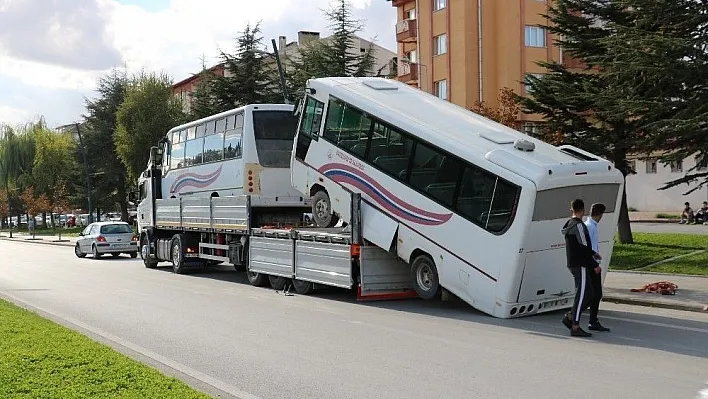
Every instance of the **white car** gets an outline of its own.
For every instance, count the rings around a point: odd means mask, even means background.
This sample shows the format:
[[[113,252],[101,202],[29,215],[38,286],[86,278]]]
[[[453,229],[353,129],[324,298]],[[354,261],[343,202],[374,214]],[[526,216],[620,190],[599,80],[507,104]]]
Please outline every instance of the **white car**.
[[[110,221],[108,222],[99,222],[93,223],[86,227],[79,235],[75,248],[75,253],[77,257],[82,258],[88,254],[92,254],[94,259],[98,259],[104,254],[111,254],[114,258],[123,253],[129,254],[131,258],[136,258],[138,251],[138,239],[129,224],[125,222],[118,222]]]

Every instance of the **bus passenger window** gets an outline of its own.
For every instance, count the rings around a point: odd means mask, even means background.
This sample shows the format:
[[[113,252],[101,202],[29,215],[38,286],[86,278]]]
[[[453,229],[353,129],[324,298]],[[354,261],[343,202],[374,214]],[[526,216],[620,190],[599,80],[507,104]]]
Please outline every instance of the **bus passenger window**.
[[[493,232],[500,232],[504,230],[511,221],[514,214],[513,214],[518,194],[518,187],[515,186],[501,179],[498,179],[487,224],[487,229]]]
[[[388,174],[399,180],[404,181],[412,151],[414,141],[410,138],[401,134],[393,129],[388,128],[388,132],[387,143],[383,143],[376,147],[372,144],[367,160]]]
[[[490,208],[497,178],[493,175],[478,168],[471,166],[465,168],[455,207],[458,212],[482,227],[486,228],[487,222],[487,218]]]
[[[207,136],[204,139],[204,163],[211,162],[220,161],[223,159],[224,145],[224,135],[222,132]]]
[[[223,133],[226,129],[226,118],[222,118],[216,121],[216,125],[215,132],[218,133]]]
[[[172,144],[171,152],[170,157],[171,155],[171,169],[179,168],[184,167],[184,160],[185,148],[184,143],[178,143],[176,144]]]
[[[242,142],[241,138],[240,131],[232,131],[230,136],[228,131],[224,141],[224,159],[240,158],[242,154]]]
[[[418,143],[415,148],[412,166],[409,179],[409,184],[419,191],[428,195],[446,206],[452,206],[454,194],[457,182],[463,169],[461,162],[449,156],[442,154],[436,150],[424,144]]]
[[[187,166],[196,165],[203,163],[203,138],[198,138],[191,140],[187,141],[186,145],[185,156],[185,162]]]
[[[335,100],[330,100],[324,135],[326,139],[341,148],[360,156],[364,156],[371,126],[371,120],[361,112],[347,105]]]

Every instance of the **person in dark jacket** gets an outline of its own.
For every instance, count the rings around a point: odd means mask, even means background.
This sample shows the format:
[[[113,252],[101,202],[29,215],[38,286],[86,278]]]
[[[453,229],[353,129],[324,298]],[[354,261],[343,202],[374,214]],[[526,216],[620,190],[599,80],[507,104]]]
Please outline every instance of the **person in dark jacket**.
[[[601,259],[600,255],[592,249],[590,234],[582,219],[585,212],[583,199],[576,199],[571,202],[572,217],[565,223],[561,231],[565,238],[566,247],[567,266],[575,281],[576,293],[571,311],[564,316],[562,321],[565,326],[570,329],[571,336],[588,337],[593,335],[581,329],[579,321],[581,313],[588,307],[593,296],[593,288],[590,273],[597,273],[598,265],[596,261]]]

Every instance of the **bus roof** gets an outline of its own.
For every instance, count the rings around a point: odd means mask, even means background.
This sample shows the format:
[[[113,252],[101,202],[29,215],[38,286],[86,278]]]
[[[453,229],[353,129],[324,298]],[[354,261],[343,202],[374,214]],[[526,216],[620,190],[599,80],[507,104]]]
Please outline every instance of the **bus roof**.
[[[511,153],[516,160],[521,159],[531,167],[540,168],[551,165],[580,163],[584,161],[583,156],[607,162],[598,157],[580,150],[580,157],[572,155],[554,146],[472,112],[461,107],[398,81],[383,78],[332,77],[308,80],[308,87],[325,90],[334,96],[409,133],[413,134],[445,150],[471,161],[482,162],[489,152],[501,149]],[[514,148],[516,140],[525,140],[534,144],[533,151],[519,151]]]
[[[174,127],[165,134],[168,135],[174,131],[189,128],[203,123],[222,118],[226,116],[241,112],[247,110],[257,110],[294,111],[294,106],[289,104],[264,104],[250,104],[212,115],[196,120]]]

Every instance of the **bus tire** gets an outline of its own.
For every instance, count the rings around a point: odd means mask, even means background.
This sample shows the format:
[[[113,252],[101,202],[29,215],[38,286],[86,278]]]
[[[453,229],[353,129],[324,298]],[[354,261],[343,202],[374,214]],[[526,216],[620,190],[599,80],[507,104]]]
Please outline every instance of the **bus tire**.
[[[171,244],[171,249],[170,253],[173,266],[173,272],[177,274],[184,274],[186,270],[184,255],[183,237],[177,233],[173,238]]]
[[[312,213],[314,221],[318,227],[330,228],[335,226],[340,218],[333,215],[332,210],[330,197],[326,191],[320,190],[315,193],[312,202]]]
[[[412,284],[418,296],[426,300],[433,299],[440,296],[442,290],[439,283],[439,278],[436,266],[432,258],[426,254],[421,254],[414,259],[411,268],[411,278]]]

